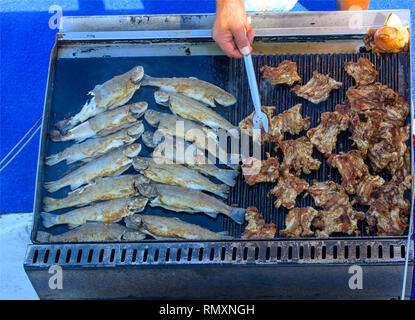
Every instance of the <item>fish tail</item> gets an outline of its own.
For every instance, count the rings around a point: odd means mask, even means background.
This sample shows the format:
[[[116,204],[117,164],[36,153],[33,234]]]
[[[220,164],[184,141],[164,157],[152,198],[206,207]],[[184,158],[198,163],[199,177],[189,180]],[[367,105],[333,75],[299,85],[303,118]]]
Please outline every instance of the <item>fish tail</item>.
[[[242,208],[232,208],[231,212],[229,215],[229,217],[237,223],[239,224],[243,224],[245,220],[245,216],[246,210]]]
[[[226,199],[229,195],[229,186],[228,186],[225,184],[220,184],[222,185],[217,185],[217,189],[214,193],[219,196]]]
[[[45,228],[49,228],[55,225],[59,224],[58,219],[59,216],[55,215],[56,214],[42,212],[40,215],[41,215],[42,219],[43,225]]]
[[[55,181],[47,182],[46,181],[45,186],[48,191],[48,192],[52,193],[57,191],[63,187],[60,182],[59,180]]]
[[[43,203],[44,205],[43,210],[47,212],[53,211],[59,209],[59,203],[61,199],[56,199],[49,197],[44,197],[43,199]]]
[[[236,183],[236,179],[238,175],[238,172],[234,170],[221,170],[218,176],[216,176],[217,178],[218,179],[227,185],[231,187],[234,187]]]
[[[59,153],[46,157],[45,161],[46,165],[51,166],[52,166],[62,161],[63,159],[61,153]]]
[[[48,232],[38,231],[36,235],[36,241],[41,242],[50,242],[49,238],[50,234]]]

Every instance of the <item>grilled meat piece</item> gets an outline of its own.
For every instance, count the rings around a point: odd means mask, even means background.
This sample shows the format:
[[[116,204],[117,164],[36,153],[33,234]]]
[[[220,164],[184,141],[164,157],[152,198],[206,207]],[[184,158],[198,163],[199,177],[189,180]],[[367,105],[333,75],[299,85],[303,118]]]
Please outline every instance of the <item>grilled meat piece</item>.
[[[349,130],[352,136],[350,137],[354,142],[354,143],[362,154],[366,155],[369,148],[369,143],[374,133],[375,129],[374,125],[370,117],[366,122],[361,121],[359,116],[357,113],[351,118]]]
[[[267,115],[269,122],[269,130],[267,134],[262,128],[261,131],[261,142],[278,142],[282,141],[284,132],[288,132],[292,134],[299,134],[303,130],[307,130],[310,126],[309,117],[303,118],[300,112],[301,104],[298,104],[293,107],[273,117],[275,107],[262,107],[262,111]],[[238,124],[241,131],[252,136],[253,134],[253,120],[254,112]]]
[[[318,217],[319,213],[318,211],[311,207],[306,207],[304,208],[295,208],[289,211],[289,212],[285,218],[285,229],[281,230],[280,233],[281,236],[296,238],[297,237],[310,237],[314,235],[314,232],[310,229],[312,224],[313,220]]]
[[[356,191],[356,186],[364,176],[364,175],[368,173],[369,169],[367,165],[364,162],[361,152],[357,150],[352,150],[348,152],[342,152],[339,154],[333,154],[328,158],[327,163],[331,166],[337,168],[342,177],[342,185],[349,194],[354,194]]]
[[[313,224],[313,226],[317,228],[316,233],[317,237],[328,237],[333,233],[345,233],[351,235],[357,233],[357,220],[363,220],[365,216],[364,213],[354,210],[349,200],[349,198],[342,186],[332,181],[327,181],[325,182],[317,182],[309,187],[309,192],[317,205],[325,209],[319,212],[319,216]]]
[[[307,132],[307,135],[313,145],[322,153],[326,156],[329,156],[335,147],[337,142],[337,137],[339,133],[347,128],[348,119],[348,115],[342,114],[336,111],[332,112],[328,112],[322,113],[321,118],[320,124],[316,127],[311,129]]]
[[[273,85],[284,84],[291,86],[296,82],[302,80],[300,76],[298,75],[297,70],[297,64],[294,62],[288,60],[284,60],[276,67],[264,66],[260,69],[265,79],[269,79]]]
[[[242,233],[241,238],[248,239],[255,239],[274,238],[276,233],[276,225],[273,223],[266,224],[264,219],[262,215],[261,215],[256,207],[248,207],[246,212],[245,219],[249,223],[246,227],[244,232]]]
[[[269,131],[270,138],[269,141],[274,142],[278,142],[283,139],[283,135],[286,131],[291,134],[299,134],[301,131],[309,129],[310,125],[309,116],[303,118],[300,112],[302,104],[297,104],[291,108],[273,117],[270,122]]]
[[[251,157],[243,161],[242,170],[246,183],[251,186],[258,183],[267,182],[275,182],[279,177],[279,161],[277,157],[270,157],[269,153],[266,153],[267,159],[262,161],[258,159]]]
[[[360,57],[357,62],[350,61],[346,64],[344,68],[347,73],[355,79],[357,85],[367,85],[373,83],[378,73],[375,68],[373,64],[366,58]]]
[[[403,235],[408,227],[408,223],[410,212],[410,202],[404,199],[404,191],[410,187],[411,176],[408,176],[402,183],[398,184],[393,181],[388,182],[374,191],[370,207],[367,213],[367,219],[369,226],[369,230],[373,232],[376,227],[378,236],[392,236]]]
[[[277,199],[274,203],[278,209],[281,205],[288,209],[292,209],[295,205],[297,196],[304,191],[308,189],[309,185],[305,180],[298,177],[289,172],[290,167],[283,167],[280,171],[280,177],[276,186],[272,190],[271,188],[270,194],[274,195]]]
[[[334,89],[337,89],[343,84],[331,78],[327,75],[319,74],[317,70],[313,72],[313,76],[306,84],[302,86],[298,85],[291,90],[299,96],[310,101],[315,104],[317,104],[321,102],[326,101],[329,97],[330,92]]]
[[[411,175],[411,151],[408,147],[403,158],[403,163],[402,167],[395,171],[392,177],[392,180],[398,183],[399,183],[403,182],[406,178],[406,177]]]
[[[375,176],[368,174],[363,178],[358,185],[356,189],[356,201],[363,205],[370,205],[370,203],[372,199],[372,194],[374,190],[382,186],[385,182],[385,181],[382,177],[375,175]]]
[[[393,174],[403,166],[404,162],[404,156],[407,149],[406,142],[410,136],[410,125],[408,124],[407,126],[398,128],[383,128],[380,132],[380,138],[372,140],[369,147],[368,157],[370,160],[373,168],[375,172],[378,172],[385,168]]]
[[[319,160],[312,158],[313,146],[307,137],[302,137],[295,140],[288,140],[282,141],[279,145],[284,155],[284,160],[280,167],[286,166],[290,167],[300,175],[301,170],[306,174],[310,174],[312,170],[318,170],[321,164]],[[277,149],[278,147],[274,148]]]
[[[253,117],[255,113],[256,112],[252,112],[249,116],[240,121],[239,126],[241,133],[244,133],[250,136],[253,136],[254,125],[253,124]],[[265,113],[267,115],[268,119],[268,123],[271,124],[271,118],[273,117],[276,106],[261,106],[261,111]],[[262,127],[261,129],[261,141],[263,142],[270,141],[270,124],[269,127],[269,133],[266,133]],[[279,135],[278,138],[280,138]]]

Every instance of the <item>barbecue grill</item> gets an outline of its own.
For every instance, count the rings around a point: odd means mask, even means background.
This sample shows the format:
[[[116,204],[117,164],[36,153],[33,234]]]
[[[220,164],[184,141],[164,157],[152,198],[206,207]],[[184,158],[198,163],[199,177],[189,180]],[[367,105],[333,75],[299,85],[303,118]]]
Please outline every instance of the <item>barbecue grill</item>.
[[[279,236],[288,210],[275,208],[272,197],[266,197],[272,184],[264,184],[248,187],[240,176],[227,201],[241,207],[256,206],[268,222],[277,223],[276,239],[248,240],[239,238],[245,228],[220,215],[216,220],[200,215],[179,214],[181,219],[218,231],[226,231],[236,239],[223,241],[168,241],[146,240],[137,242],[85,243],[37,243],[36,233],[43,228],[39,216],[45,191],[43,182],[54,180],[76,167],[62,164],[50,168],[44,165],[45,156],[63,149],[68,145],[52,143],[46,136],[55,122],[77,112],[86,99],[86,93],[99,83],[128,70],[135,65],[143,65],[146,73],[155,77],[192,76],[214,83],[236,96],[238,101],[235,106],[215,108],[218,112],[235,124],[252,112],[248,84],[242,60],[226,58],[209,36],[214,15],[161,15],[155,16],[121,16],[65,17],[51,54],[39,154],[32,237],[24,262],[24,268],[40,298],[51,299],[84,298],[212,298],[216,299],[365,298],[397,298],[401,295],[406,255],[410,256],[407,270],[406,295],[410,294],[413,269],[413,241],[404,236],[382,237],[367,233],[364,223],[359,224],[361,235],[345,237],[286,239]],[[363,50],[363,35],[368,29],[382,26],[389,11],[363,11],[362,12],[256,13],[251,17],[257,32],[253,55],[263,105],[276,106],[276,114],[302,102],[302,116],[310,116],[311,127],[316,126],[321,113],[334,110],[335,105],[344,101],[347,88],[354,82],[343,70],[344,63],[366,57],[374,63],[379,74],[376,80],[404,94],[407,100],[411,101],[410,53],[374,55]],[[259,70],[262,65],[276,65],[285,59],[297,62],[300,76],[307,81],[316,69],[343,82],[343,87],[332,92],[328,101],[315,105],[296,96],[285,86],[274,87],[261,79]],[[306,178],[309,183],[314,179],[340,181],[338,172],[326,165],[322,155],[315,150],[313,156],[323,162],[321,168]],[[169,111],[156,105],[153,98],[154,88],[144,87],[131,101],[149,101],[149,107],[165,112]],[[63,289],[49,288],[50,267],[56,265],[63,269]],[[348,286],[356,265],[362,268],[363,288],[354,290]],[[347,133],[341,133],[335,152],[352,150],[352,143]],[[310,197],[299,196],[296,207],[315,205]],[[148,206],[144,212],[172,216],[168,211]],[[409,26],[409,10],[396,10],[396,14]],[[60,233],[67,230],[65,226],[56,226],[47,232]],[[262,151],[272,153],[273,144],[265,144]],[[67,191],[60,191],[52,196],[63,197]],[[147,156],[151,150],[144,148],[142,155]],[[407,198],[413,199],[413,187]],[[363,207],[354,206],[358,210],[366,211]],[[410,122],[414,118],[411,108]]]

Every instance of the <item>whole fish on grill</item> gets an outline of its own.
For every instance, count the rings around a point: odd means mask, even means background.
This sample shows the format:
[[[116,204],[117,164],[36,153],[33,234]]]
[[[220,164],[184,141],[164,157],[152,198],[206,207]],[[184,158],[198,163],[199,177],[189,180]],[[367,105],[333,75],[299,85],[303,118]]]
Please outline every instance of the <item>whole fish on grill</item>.
[[[61,152],[47,157],[45,163],[50,166],[58,163],[64,160],[69,164],[79,161],[87,162],[104,154],[113,149],[131,144],[139,138],[144,133],[144,127],[141,121],[137,121],[130,126],[114,133],[103,137],[92,138],[78,144],[74,144]]]
[[[146,234],[147,234],[157,239],[163,239],[167,238],[172,239],[188,239],[192,240],[203,239],[229,239],[233,238],[221,233],[216,233],[200,226],[183,221],[175,217],[172,218],[160,216],[135,214],[124,219],[126,226],[132,229],[135,228]]]
[[[102,241],[133,241],[145,239],[146,235],[138,230],[130,229],[116,223],[108,223],[90,221],[73,229],[58,235],[54,235],[47,232],[38,231],[35,239],[39,242],[79,242]]]
[[[171,163],[165,163],[164,158],[158,158],[154,159],[150,158],[137,157],[133,159],[133,168],[146,177],[154,181],[159,183],[177,185],[195,190],[211,192],[223,198],[227,198],[229,194],[229,186],[222,184],[215,184],[195,170],[193,170],[183,165]]]
[[[150,179],[138,174],[134,175],[125,175],[101,178],[85,186],[79,188],[71,192],[64,198],[60,198],[44,197],[43,200],[44,205],[43,210],[47,212],[53,211],[64,208],[75,207],[81,207],[96,201],[111,200],[128,196],[138,195],[138,191],[139,186],[150,182]]]
[[[148,147],[155,148],[151,155],[154,158],[164,158],[166,162],[181,164],[183,164],[208,176],[214,177],[229,186],[233,187],[236,183],[236,179],[238,175],[238,171],[233,169],[225,169],[219,168],[206,158],[203,152],[198,149],[192,144],[184,140],[178,138],[174,140],[174,137],[167,135],[164,136],[164,140],[156,138],[152,132],[145,132],[142,137],[143,143]]]
[[[224,106],[229,106],[236,103],[236,98],[224,90],[210,83],[194,78],[156,78],[145,75],[141,85],[155,86],[165,91],[181,93],[189,97],[205,103],[211,107],[215,107],[215,101]]]
[[[91,100],[86,103],[78,114],[67,120],[63,120],[55,124],[55,127],[60,131],[62,135],[66,134],[68,130],[92,117],[109,109],[113,109],[126,103],[130,100],[136,91],[140,88],[142,79],[144,75],[144,69],[140,66],[136,66],[126,73],[116,76],[102,84],[95,87],[89,94],[93,96]]]
[[[60,215],[42,212],[41,214],[43,226],[46,228],[61,224],[68,224],[69,228],[73,228],[83,224],[89,221],[108,222],[118,222],[124,217],[143,211],[148,201],[146,197],[139,196],[128,197],[105,201],[88,206],[76,209]]]
[[[98,158],[91,161],[60,179],[55,181],[45,183],[46,189],[50,192],[54,192],[68,186],[73,190],[83,185],[98,179],[99,178],[107,176],[113,176],[120,175],[130,167],[133,160],[132,158],[138,155],[141,150],[141,144],[132,144],[127,146],[116,149]]]
[[[153,198],[150,202],[150,207],[161,207],[171,211],[193,213],[201,212],[213,218],[216,218],[218,213],[224,214],[239,224],[244,223],[246,209],[229,206],[215,197],[206,194],[202,192],[178,186],[161,184],[150,183],[141,187],[139,191],[145,197]]]
[[[218,158],[221,162],[233,168],[239,168],[239,156],[232,155],[227,153],[227,135],[219,136],[217,132],[194,122],[171,114],[158,112],[154,110],[150,109],[145,112],[144,117],[147,122],[151,125],[158,128],[162,133],[181,138],[192,143],[203,152],[207,151],[214,159]]]
[[[78,142],[84,141],[86,139],[95,136],[105,136],[124,128],[128,127],[137,122],[137,119],[147,110],[148,104],[145,102],[139,102],[120,107],[97,115],[94,117],[69,130],[63,135],[58,130],[52,130],[50,133],[51,140],[55,142],[68,141],[74,140]]]
[[[238,137],[239,135],[238,129],[227,120],[206,105],[194,99],[188,97],[179,93],[158,90],[154,94],[156,102],[161,105],[169,107],[174,114],[187,119],[203,123],[205,125],[213,129],[224,129],[234,136]]]

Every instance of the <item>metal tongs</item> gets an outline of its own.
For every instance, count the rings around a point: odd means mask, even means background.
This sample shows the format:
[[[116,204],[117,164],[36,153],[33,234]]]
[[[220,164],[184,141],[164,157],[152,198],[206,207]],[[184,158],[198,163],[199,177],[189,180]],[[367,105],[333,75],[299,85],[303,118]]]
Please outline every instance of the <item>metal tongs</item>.
[[[254,129],[260,129],[262,123],[262,127],[266,133],[268,131],[268,118],[265,113],[261,111],[261,104],[258,89],[255,73],[254,69],[251,55],[246,55],[248,56],[244,56],[244,60],[248,79],[251,95],[255,109],[255,113],[253,117],[253,121]]]

